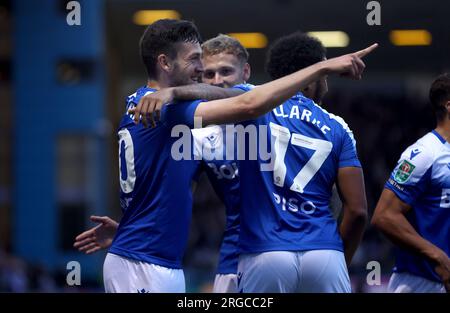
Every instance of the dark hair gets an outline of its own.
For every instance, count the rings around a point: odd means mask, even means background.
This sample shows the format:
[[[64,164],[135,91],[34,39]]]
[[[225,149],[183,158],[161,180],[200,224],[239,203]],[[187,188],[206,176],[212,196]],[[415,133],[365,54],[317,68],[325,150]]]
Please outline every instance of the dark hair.
[[[156,79],[156,63],[158,55],[165,54],[174,59],[178,53],[174,44],[184,42],[197,43],[201,43],[201,37],[196,26],[192,22],[184,20],[161,19],[148,26],[145,31],[140,40],[140,53],[150,79]]]
[[[266,70],[272,79],[277,79],[295,72],[299,70],[321,61],[326,57],[326,49],[318,39],[301,32],[295,32],[295,33],[279,38],[273,43],[269,49],[266,60]]]
[[[223,34],[219,34],[219,35],[206,41],[202,45],[203,56],[216,55],[222,53],[226,53],[231,54],[235,56],[243,63],[248,62],[249,54],[248,52],[237,39]]]
[[[442,121],[447,115],[447,111],[444,105],[446,101],[450,101],[450,75],[447,73],[445,73],[436,78],[432,84],[430,90],[429,96],[433,110],[438,121]]]

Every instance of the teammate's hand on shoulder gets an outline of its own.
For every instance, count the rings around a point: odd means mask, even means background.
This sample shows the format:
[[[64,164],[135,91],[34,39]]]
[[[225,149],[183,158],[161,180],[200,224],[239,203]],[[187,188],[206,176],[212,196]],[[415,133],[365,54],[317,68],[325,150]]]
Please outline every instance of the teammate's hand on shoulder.
[[[150,127],[155,127],[157,122],[160,120],[160,113],[163,106],[164,105],[173,101],[174,97],[173,88],[164,88],[153,93],[143,96],[140,100],[137,106],[133,108],[128,111],[129,114],[134,114],[134,121],[137,125],[141,121],[144,127],[148,127],[150,122]]]
[[[378,44],[374,44],[364,49],[350,54],[348,54],[321,62],[327,73],[334,73],[346,77],[353,79],[362,79],[362,74],[365,68],[365,64],[362,60],[363,57],[370,53],[378,47]]]
[[[118,223],[112,219],[106,216],[91,216],[90,220],[100,224],[80,234],[75,238],[74,247],[78,249],[81,252],[88,254],[90,254],[102,249],[105,249],[111,246],[114,237],[118,227]]]

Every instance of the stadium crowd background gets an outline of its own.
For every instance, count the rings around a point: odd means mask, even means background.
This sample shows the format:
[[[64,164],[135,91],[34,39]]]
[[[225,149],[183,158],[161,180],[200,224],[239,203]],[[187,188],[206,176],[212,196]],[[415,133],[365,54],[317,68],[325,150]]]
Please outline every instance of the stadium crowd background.
[[[2,1],[0,8],[0,292],[54,291],[73,292],[102,291],[102,264],[104,253],[85,257],[71,247],[74,236],[92,225],[88,220],[90,214],[109,215],[119,219],[117,147],[115,130],[122,113],[125,96],[145,82],[145,73],[139,62],[137,43],[144,26],[137,25],[135,13],[140,10],[167,9],[175,10],[183,19],[194,19],[205,40],[219,33],[254,32],[266,33],[269,42],[279,36],[298,30],[345,30],[350,38],[350,45],[340,48],[327,48],[332,57],[379,41],[380,49],[367,60],[366,74],[362,82],[349,82],[332,79],[329,83],[330,91],[323,101],[327,110],[343,117],[355,134],[359,156],[364,167],[369,216],[373,210],[386,180],[402,150],[435,126],[427,97],[429,84],[437,74],[450,70],[450,33],[445,12],[450,12],[450,4],[444,1],[391,1],[380,1],[382,10],[382,26],[366,25],[367,1],[302,1],[280,0],[249,1],[244,4],[238,1],[220,1],[214,6],[208,1],[138,1],[98,0],[80,1],[82,26],[67,26],[66,21],[66,1],[53,0],[37,1]],[[213,279],[225,220],[224,208],[203,176],[196,193],[189,245],[184,262],[188,292],[210,291]],[[368,226],[362,243],[349,270],[354,292],[384,292],[394,259],[393,248],[380,233]],[[421,46],[396,46],[388,40],[391,29],[427,29],[433,40]],[[252,74],[250,82],[256,84],[266,81],[263,49],[249,49]],[[77,259],[82,265],[82,286],[69,287],[66,283],[66,262]],[[366,263],[374,260],[381,264],[382,286],[366,285]],[[46,45],[55,33],[66,34],[67,41],[52,41]],[[48,135],[49,144],[40,147],[30,143],[40,139]],[[45,55],[52,55],[51,67],[45,68]],[[47,171],[45,176],[38,180],[39,172],[29,166]],[[92,119],[93,127],[74,121]],[[79,43],[77,31],[89,36]],[[64,119],[70,119],[68,129],[63,129]],[[267,22],[267,12],[271,12],[271,23]],[[53,80],[51,85],[45,85],[45,79]],[[52,156],[39,158],[40,153]],[[37,49],[24,51],[27,46]],[[258,14],[247,14],[253,9]],[[51,132],[42,130],[50,126]]]

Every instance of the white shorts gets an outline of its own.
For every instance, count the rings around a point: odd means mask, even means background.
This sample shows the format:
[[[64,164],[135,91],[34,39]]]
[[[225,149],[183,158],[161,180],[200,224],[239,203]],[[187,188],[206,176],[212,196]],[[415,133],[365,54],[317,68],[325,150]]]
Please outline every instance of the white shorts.
[[[343,252],[332,250],[311,250],[302,252],[280,251],[274,251],[255,254],[245,254],[240,256],[238,267],[238,287],[239,291],[249,293],[275,292],[286,293],[308,292],[315,293],[347,293],[351,292],[351,286]]]
[[[445,293],[445,288],[443,284],[420,277],[406,272],[400,273],[393,273],[390,279],[388,286],[388,292],[399,293]]]
[[[216,274],[214,282],[213,291],[213,293],[236,293],[238,292],[237,285],[237,274]]]
[[[103,268],[103,274],[105,290],[108,293],[185,293],[185,281],[184,274],[182,269],[172,269],[157,265],[130,259],[110,253],[109,252],[106,256]]]

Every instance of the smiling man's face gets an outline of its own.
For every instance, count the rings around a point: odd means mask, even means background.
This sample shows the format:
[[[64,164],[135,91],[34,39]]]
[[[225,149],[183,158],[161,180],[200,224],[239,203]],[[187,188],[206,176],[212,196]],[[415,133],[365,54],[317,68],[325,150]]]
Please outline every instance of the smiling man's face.
[[[223,52],[213,55],[204,55],[202,59],[204,70],[202,79],[204,83],[210,84],[218,87],[229,88],[235,85],[244,83],[249,78],[250,70],[248,63],[244,63],[233,54]]]
[[[202,52],[201,47],[199,43],[186,43],[185,42],[177,44],[177,55],[173,62],[173,67],[170,73],[170,76],[172,81],[171,86],[178,86],[187,85],[200,82],[203,70],[203,66],[201,60]]]

